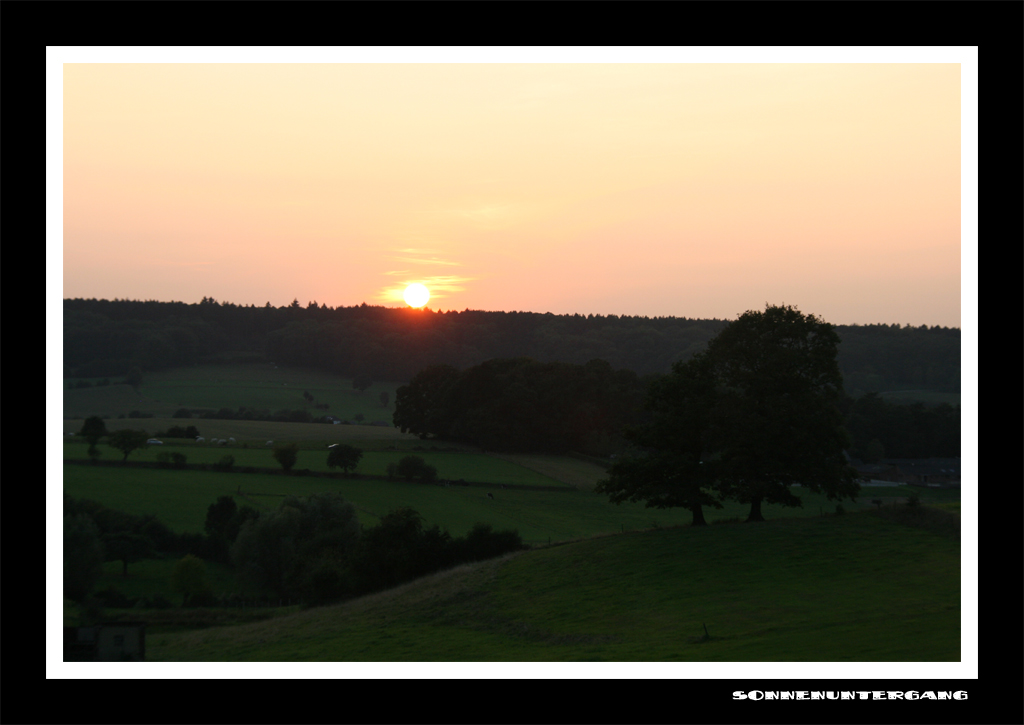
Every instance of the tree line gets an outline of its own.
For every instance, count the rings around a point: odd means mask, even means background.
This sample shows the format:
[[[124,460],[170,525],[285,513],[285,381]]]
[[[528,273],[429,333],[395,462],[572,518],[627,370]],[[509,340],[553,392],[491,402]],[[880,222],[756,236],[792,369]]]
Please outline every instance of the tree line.
[[[850,444],[841,409],[843,381],[836,358],[840,339],[831,325],[792,307],[767,305],[765,311],[749,311],[723,329],[702,352],[674,365],[671,373],[655,381],[648,390],[644,420],[626,433],[634,448],[609,468],[609,476],[595,487],[613,502],[642,501],[651,508],[682,507],[692,511],[694,525],[705,525],[704,508],[721,508],[725,499],[750,505],[747,521],[763,521],[762,504],[802,505],[792,487],[825,493],[829,499],[855,499],[860,488],[846,452]]]
[[[378,380],[407,381],[427,366],[443,364],[463,369],[494,358],[528,357],[543,362],[560,362],[581,365],[592,359],[604,359],[615,369],[630,369],[639,375],[668,373],[674,363],[698,353],[728,324],[727,320],[607,315],[558,315],[527,312],[447,311],[417,310],[366,305],[331,308],[314,302],[278,307],[241,306],[205,298],[199,303],[80,299],[64,299],[64,376],[90,379],[125,375],[133,366],[145,371],[207,363],[268,361],[317,369],[348,377],[367,374]],[[960,329],[954,328],[883,325],[837,326],[841,342],[838,361],[850,393],[914,387],[951,393],[960,391]]]
[[[462,371],[446,365],[432,366],[418,373],[409,384],[396,390],[394,424],[404,432],[475,445],[489,451],[563,453],[573,451],[606,457],[621,445],[621,429],[633,421],[643,395],[645,382],[630,370],[614,370],[604,360],[593,360],[583,365],[564,363],[543,363],[527,358],[490,360]]]
[[[64,494],[64,595],[76,602],[86,602],[92,595],[104,561],[122,561],[124,577],[130,563],[162,555],[184,555],[173,570],[169,587],[182,597],[182,606],[232,605],[232,597],[222,601],[213,595],[205,569],[205,561],[221,562],[234,568],[245,583],[283,599],[298,600],[309,606],[328,604],[385,589],[452,566],[490,558],[526,548],[516,530],[494,531],[489,524],[478,523],[463,537],[454,537],[436,525],[427,528],[421,516],[412,508],[398,508],[383,516],[378,525],[364,530],[351,503],[336,493],[325,492],[305,497],[288,496],[275,511],[260,511],[249,506],[239,507],[232,496],[221,496],[208,507],[203,534],[174,534],[153,516],[136,516],[113,510],[89,500],[76,500]],[[170,606],[165,597],[155,601],[129,601],[113,587],[95,595],[105,606]]]

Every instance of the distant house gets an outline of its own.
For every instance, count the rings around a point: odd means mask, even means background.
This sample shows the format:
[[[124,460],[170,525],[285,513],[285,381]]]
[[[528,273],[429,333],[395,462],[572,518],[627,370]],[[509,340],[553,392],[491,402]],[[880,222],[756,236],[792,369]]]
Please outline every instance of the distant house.
[[[145,623],[126,622],[80,627],[64,627],[64,661],[141,661],[145,659]]]

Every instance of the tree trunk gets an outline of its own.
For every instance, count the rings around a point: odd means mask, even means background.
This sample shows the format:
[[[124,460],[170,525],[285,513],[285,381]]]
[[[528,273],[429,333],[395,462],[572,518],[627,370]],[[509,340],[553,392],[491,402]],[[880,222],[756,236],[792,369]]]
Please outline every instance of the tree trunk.
[[[751,501],[751,507],[750,512],[746,521],[749,522],[762,522],[765,520],[761,513],[761,506],[762,498],[756,498]]]
[[[691,509],[693,516],[692,526],[706,526],[707,524],[703,514],[702,505],[698,503],[693,507]]]

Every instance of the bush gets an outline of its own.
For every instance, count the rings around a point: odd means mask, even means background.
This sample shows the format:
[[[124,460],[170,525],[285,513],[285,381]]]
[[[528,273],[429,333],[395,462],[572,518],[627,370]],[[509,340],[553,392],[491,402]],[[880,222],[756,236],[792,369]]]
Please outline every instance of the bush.
[[[274,445],[272,456],[282,466],[283,470],[288,471],[294,466],[297,460],[298,445],[294,443]]]
[[[203,560],[193,555],[189,554],[175,564],[170,577],[170,583],[175,592],[183,594],[183,606],[193,604],[197,601],[205,601],[211,591],[208,580],[206,566]]]
[[[336,493],[323,493],[303,498],[287,497],[279,509],[243,524],[231,549],[231,559],[243,577],[255,585],[271,589],[281,596],[291,596],[296,592],[311,587],[322,595],[333,587],[331,575],[319,570],[328,567],[322,561],[344,562],[358,543],[360,528],[354,507]],[[321,571],[314,578],[313,571]]]
[[[437,476],[437,469],[425,463],[423,459],[417,456],[406,456],[401,459],[395,470],[396,475],[404,477],[408,481],[412,481],[414,478],[423,482],[431,482],[436,480]]]
[[[128,598],[124,593],[112,586],[104,590],[96,593],[95,597],[101,602],[104,607],[120,609],[125,609],[134,607],[137,600]]]
[[[327,463],[330,468],[340,467],[345,475],[348,475],[349,471],[355,469],[363,455],[363,451],[352,446],[339,444],[331,448],[328,455]]]
[[[85,600],[101,573],[104,556],[100,530],[93,518],[88,513],[75,511],[77,507],[73,499],[65,498],[65,514],[63,522],[63,548],[64,596],[77,602]]]
[[[213,465],[214,470],[224,472],[231,472],[235,461],[234,457],[231,455],[224,455],[219,461],[219,462]]]
[[[463,562],[476,561],[493,558],[507,553],[525,548],[517,530],[494,531],[489,523],[477,523],[464,539],[455,540],[458,561]]]
[[[174,418],[192,418],[192,414],[190,410],[186,408],[180,408],[171,416]]]

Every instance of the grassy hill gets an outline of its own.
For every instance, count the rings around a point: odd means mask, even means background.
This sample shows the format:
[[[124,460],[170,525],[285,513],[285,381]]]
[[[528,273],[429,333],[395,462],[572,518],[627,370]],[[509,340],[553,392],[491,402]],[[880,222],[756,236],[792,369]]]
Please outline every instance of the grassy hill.
[[[147,659],[173,661],[854,661],[956,661],[960,659],[960,548],[957,540],[888,521],[874,512],[842,516],[782,519],[759,525],[716,525],[697,530],[687,527],[622,534],[540,549],[443,572],[396,589],[334,606],[307,610],[257,623],[182,633],[154,634],[147,642]]]

